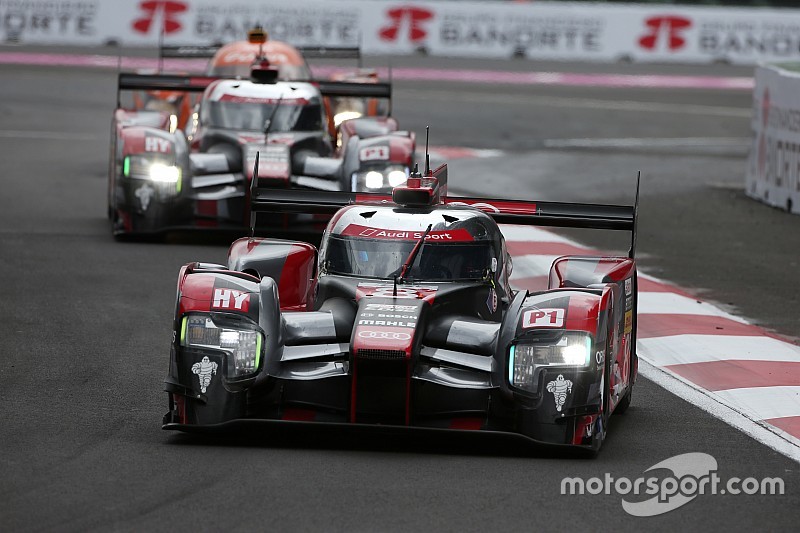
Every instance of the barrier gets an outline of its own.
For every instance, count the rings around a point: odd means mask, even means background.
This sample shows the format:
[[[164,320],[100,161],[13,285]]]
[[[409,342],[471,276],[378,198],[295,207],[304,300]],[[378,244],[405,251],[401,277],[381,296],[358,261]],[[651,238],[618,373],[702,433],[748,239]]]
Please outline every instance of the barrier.
[[[696,63],[723,61],[739,64],[755,64],[761,61],[800,60],[800,10],[788,9],[730,8],[659,5],[533,2],[529,3],[355,0],[326,1],[322,0],[234,0],[226,2],[207,0],[0,0],[0,42],[31,44],[101,45],[112,41],[127,46],[156,46],[162,29],[168,44],[203,44],[241,39],[246,29],[260,21],[274,38],[298,45],[351,46],[361,44],[366,54],[409,54],[421,51],[434,55],[498,58],[523,57],[539,59],[594,61],[621,60]]]
[[[794,72],[778,66],[760,66],[756,69],[753,96],[753,115],[752,119],[753,141],[749,156],[746,177],[746,192],[750,197],[800,215],[800,181],[798,177],[800,170],[800,72]]]

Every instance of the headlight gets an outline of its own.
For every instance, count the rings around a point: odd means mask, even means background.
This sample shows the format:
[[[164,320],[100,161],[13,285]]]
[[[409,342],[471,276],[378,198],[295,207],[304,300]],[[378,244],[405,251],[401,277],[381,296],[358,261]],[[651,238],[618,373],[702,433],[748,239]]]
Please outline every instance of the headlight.
[[[509,370],[509,384],[515,387],[535,392],[537,386],[534,382],[536,368],[546,366],[560,366],[585,367],[590,364],[592,349],[592,339],[590,335],[582,332],[565,332],[557,342],[553,343],[549,339],[545,342],[526,341],[512,346],[510,351]]]
[[[355,111],[344,111],[338,113],[334,115],[334,123],[335,127],[339,127],[340,124],[345,121],[358,118],[362,116],[362,113]]]
[[[352,185],[353,191],[381,192],[380,191],[390,192],[392,188],[401,185],[406,182],[408,175],[408,170],[404,167],[398,166],[388,168],[379,170],[372,170],[356,172],[352,176]]]
[[[181,171],[178,167],[161,163],[151,163],[149,170],[149,178],[155,182],[164,183],[177,183],[181,176]]]
[[[190,315],[183,318],[181,337],[181,345],[190,347],[215,349],[224,351],[228,354],[227,361],[227,377],[232,378],[242,377],[257,371],[259,367],[261,355],[262,334],[253,327],[249,330],[246,323],[231,325],[225,324],[219,325],[208,315]]]
[[[181,188],[181,184],[182,172],[180,167],[162,160],[154,160],[150,157],[146,155],[134,155],[125,157],[123,164],[123,175],[126,177],[148,180],[154,183],[163,184],[170,187],[162,188],[163,193],[176,192],[180,192]]]

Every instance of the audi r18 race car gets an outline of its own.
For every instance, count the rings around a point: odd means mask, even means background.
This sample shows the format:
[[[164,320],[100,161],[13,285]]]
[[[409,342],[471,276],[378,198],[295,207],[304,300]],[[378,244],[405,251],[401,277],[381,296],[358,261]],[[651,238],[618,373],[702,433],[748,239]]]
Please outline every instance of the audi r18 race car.
[[[415,135],[400,130],[393,116],[356,118],[341,123],[336,141],[329,136],[329,117],[322,102],[325,96],[391,98],[391,86],[385,83],[311,82],[277,81],[277,71],[261,63],[253,68],[251,80],[189,76],[120,74],[118,90],[203,92],[198,110],[185,131],[179,130],[177,116],[166,109],[129,109],[120,104],[114,114],[109,172],[108,209],[115,234],[139,234],[194,227],[245,229],[249,222],[249,191],[255,154],[260,153],[262,162],[257,180],[259,186],[294,187],[349,191],[386,190],[405,181],[414,156]]]
[[[379,425],[423,430],[477,430],[515,434],[533,442],[574,446],[596,452],[605,438],[610,416],[628,408],[637,373],[636,340],[637,274],[634,258],[636,207],[481,199],[446,196],[446,165],[424,176],[416,174],[389,195],[258,188],[253,194],[254,213],[334,212],[318,250],[308,243],[253,237],[236,240],[230,248],[226,265],[192,262],[180,270],[168,377],[165,382],[169,406],[163,429],[196,432],[295,422],[354,426]],[[498,223],[628,230],[634,235],[628,257],[557,257],[550,270],[549,289],[540,292],[514,291],[510,286],[511,261]]]

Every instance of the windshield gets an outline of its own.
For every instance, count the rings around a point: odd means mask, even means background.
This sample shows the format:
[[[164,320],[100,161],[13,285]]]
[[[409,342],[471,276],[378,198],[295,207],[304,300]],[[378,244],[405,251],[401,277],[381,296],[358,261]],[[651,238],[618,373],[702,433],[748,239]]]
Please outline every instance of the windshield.
[[[412,240],[375,240],[336,236],[332,236],[328,240],[324,264],[328,273],[374,278],[389,279],[400,274],[403,264],[417,242]],[[488,241],[443,244],[426,241],[405,279],[432,281],[480,280],[491,263],[492,251]]]
[[[304,100],[284,100],[279,103],[277,99],[259,99],[243,98],[238,100],[218,101],[204,101],[202,121],[207,126],[216,128],[238,130],[264,131],[268,120],[272,118],[270,132],[306,131],[321,131],[323,127],[322,108],[318,101],[309,103]]]

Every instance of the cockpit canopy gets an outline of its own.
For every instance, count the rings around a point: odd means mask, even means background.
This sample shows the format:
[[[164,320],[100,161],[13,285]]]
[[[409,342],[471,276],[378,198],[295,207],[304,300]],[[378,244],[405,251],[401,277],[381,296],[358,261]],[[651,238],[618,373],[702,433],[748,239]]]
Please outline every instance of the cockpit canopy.
[[[431,229],[415,260],[406,274],[406,279],[416,281],[478,281],[496,273],[502,254],[502,236],[493,220],[485,214],[474,210],[441,206],[422,212],[399,207],[354,205],[331,223],[320,251],[321,267],[324,273],[378,279],[391,279],[400,274],[404,264],[430,223]],[[381,229],[389,227],[402,229]]]

